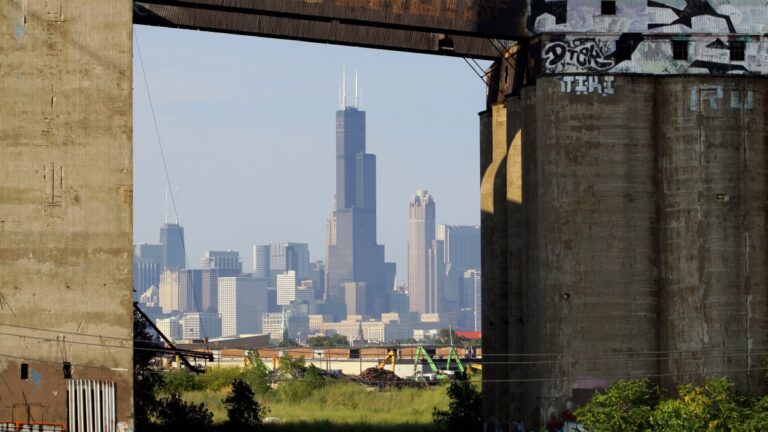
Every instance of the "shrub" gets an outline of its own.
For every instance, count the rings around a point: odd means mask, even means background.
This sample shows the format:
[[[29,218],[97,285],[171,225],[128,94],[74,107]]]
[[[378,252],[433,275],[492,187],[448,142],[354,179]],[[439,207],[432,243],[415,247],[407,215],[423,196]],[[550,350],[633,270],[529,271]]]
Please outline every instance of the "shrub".
[[[254,400],[254,393],[249,385],[243,380],[237,379],[233,382],[231,391],[227,397],[223,401],[227,411],[229,424],[234,427],[253,426],[261,423],[262,419],[269,410],[265,407],[261,406],[258,402]]]
[[[450,400],[448,411],[433,408],[433,418],[434,422],[444,427],[449,431],[469,431],[482,430],[482,402],[480,394],[471,382],[467,381],[455,381],[450,384],[447,391]]]
[[[194,374],[186,369],[182,368],[163,373],[162,391],[168,394],[173,393],[181,394],[187,391],[201,390],[204,388],[199,385]]]
[[[169,430],[199,430],[212,425],[213,414],[202,404],[187,403],[176,393],[171,393],[168,397],[160,400],[157,412],[157,418],[161,426]]]
[[[650,425],[649,419],[659,395],[658,388],[646,378],[635,380],[624,380],[615,382],[603,392],[596,393],[586,405],[576,410],[575,414],[580,422],[591,432],[610,432],[619,430],[640,432],[648,430]]]

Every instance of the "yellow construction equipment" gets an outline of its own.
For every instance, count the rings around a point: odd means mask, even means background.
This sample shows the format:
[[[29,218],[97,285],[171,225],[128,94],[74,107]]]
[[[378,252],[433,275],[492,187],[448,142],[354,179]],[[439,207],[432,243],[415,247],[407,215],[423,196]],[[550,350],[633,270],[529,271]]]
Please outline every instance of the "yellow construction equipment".
[[[396,358],[396,352],[393,350],[389,350],[385,358],[381,360],[378,364],[378,369],[384,369],[386,365],[387,361],[391,360],[392,372],[395,372]]]
[[[482,373],[482,364],[474,363],[469,363],[467,366],[467,374],[469,375],[473,375],[476,373]]]

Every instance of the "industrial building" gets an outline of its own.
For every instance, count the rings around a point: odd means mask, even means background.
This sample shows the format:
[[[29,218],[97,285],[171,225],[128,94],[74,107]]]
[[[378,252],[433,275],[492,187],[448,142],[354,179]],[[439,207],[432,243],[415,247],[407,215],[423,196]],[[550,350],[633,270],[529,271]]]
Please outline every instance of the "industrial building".
[[[768,335],[766,192],[768,65],[768,8],[760,1],[686,1],[683,9],[656,2],[570,0],[566,2],[532,1],[528,25],[535,38],[510,48],[488,73],[488,109],[481,114],[483,344],[486,357],[498,361],[484,369],[484,405],[487,430],[505,430],[515,420],[537,423],[564,411],[568,403],[582,404],[595,392],[622,378],[649,377],[672,391],[678,384],[699,383],[711,376],[728,376],[741,392],[764,390],[762,378]]]

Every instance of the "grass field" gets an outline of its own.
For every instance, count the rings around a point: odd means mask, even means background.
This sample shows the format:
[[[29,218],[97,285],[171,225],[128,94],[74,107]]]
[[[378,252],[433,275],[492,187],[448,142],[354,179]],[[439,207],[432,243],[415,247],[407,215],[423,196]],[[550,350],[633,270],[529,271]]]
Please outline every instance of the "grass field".
[[[290,401],[273,391],[266,395],[261,395],[256,398],[270,410],[268,417],[273,418],[280,423],[267,425],[264,430],[287,431],[338,431],[342,432],[359,430],[380,431],[422,431],[437,430],[432,425],[432,408],[446,409],[448,405],[448,398],[444,387],[436,387],[428,389],[410,388],[387,390],[373,390],[355,383],[330,383],[324,387],[312,391],[297,400]],[[189,391],[184,394],[184,399],[197,403],[203,402],[213,414],[215,423],[223,423],[226,419],[226,410],[221,402],[229,390],[225,388],[218,391]]]

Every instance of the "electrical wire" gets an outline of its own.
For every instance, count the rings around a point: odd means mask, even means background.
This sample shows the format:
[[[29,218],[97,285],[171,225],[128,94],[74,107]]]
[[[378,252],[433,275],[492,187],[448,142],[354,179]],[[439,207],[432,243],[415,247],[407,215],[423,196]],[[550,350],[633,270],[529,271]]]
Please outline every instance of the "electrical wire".
[[[163,144],[162,143],[161,137],[149,86],[138,36],[138,30],[134,28],[133,34],[137,49],[138,56],[151,113],[153,121],[156,138],[159,146],[163,168],[171,198],[172,206],[177,224],[179,224],[179,216],[174,195],[173,190],[170,186],[171,182]],[[208,349],[207,335],[204,326],[202,317],[198,317],[199,319],[200,330],[203,337],[206,350]],[[192,292],[195,309],[199,314],[202,313],[200,304],[193,286]],[[182,249],[184,254],[185,266],[188,264],[188,260],[184,237],[182,234],[181,239]]]

